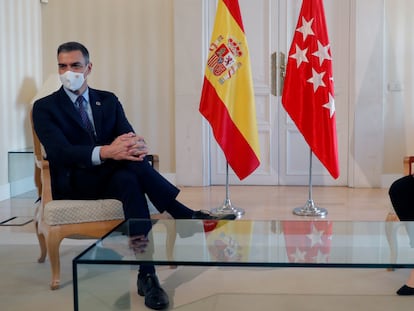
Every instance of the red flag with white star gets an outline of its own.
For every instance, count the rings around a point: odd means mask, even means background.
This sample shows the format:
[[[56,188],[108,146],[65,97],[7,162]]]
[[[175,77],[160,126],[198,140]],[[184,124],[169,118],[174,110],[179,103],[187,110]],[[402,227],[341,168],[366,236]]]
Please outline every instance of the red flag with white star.
[[[315,155],[335,179],[339,177],[339,167],[336,130],[336,119],[334,99],[334,88],[331,51],[328,36],[322,0],[303,0],[302,6],[289,54],[282,98],[282,104],[289,115],[294,122]]]
[[[333,227],[333,223],[330,221],[282,221],[282,229],[284,233],[287,254],[289,262],[300,263],[328,263],[330,254]]]

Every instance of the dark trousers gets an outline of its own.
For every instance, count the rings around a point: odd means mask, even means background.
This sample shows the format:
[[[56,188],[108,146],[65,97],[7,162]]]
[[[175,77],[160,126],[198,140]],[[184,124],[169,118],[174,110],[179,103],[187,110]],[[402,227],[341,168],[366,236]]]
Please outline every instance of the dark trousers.
[[[401,221],[414,221],[414,178],[412,175],[408,175],[401,178],[395,181],[391,186],[389,190],[389,195],[394,209],[397,215]],[[411,247],[414,247],[414,223],[404,223],[410,240]]]
[[[190,210],[180,204],[175,204],[179,190],[164,178],[145,160],[141,162],[121,161],[108,161],[101,165],[88,169],[76,169],[72,172],[71,181],[71,188],[69,199],[105,199],[110,198],[122,201],[125,218],[150,219],[150,215],[146,195],[160,212],[173,208],[176,216],[184,218],[188,218],[188,214]],[[143,234],[146,236],[150,230],[150,221],[148,221],[147,226],[141,227],[134,226],[130,228],[129,235],[138,235]],[[154,266],[150,265],[141,265],[139,271],[144,274],[156,272]]]
[[[121,161],[108,161],[101,165],[88,169],[77,169],[72,172],[70,199],[102,199],[111,198],[120,200],[123,204],[124,213],[126,219],[132,218],[149,219],[150,215],[148,208],[146,194],[158,211],[163,212],[172,205],[179,192],[177,188],[171,184],[163,177],[145,160],[141,162]]]
[[[414,178],[412,175],[408,175],[401,178],[395,181],[390,187],[389,192],[390,199],[395,211],[401,221],[414,221]]]

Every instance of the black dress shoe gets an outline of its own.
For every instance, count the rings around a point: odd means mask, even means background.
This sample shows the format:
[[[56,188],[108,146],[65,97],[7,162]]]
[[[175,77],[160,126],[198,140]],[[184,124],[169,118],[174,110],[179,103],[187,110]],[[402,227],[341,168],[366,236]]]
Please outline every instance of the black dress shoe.
[[[195,211],[192,216],[192,219],[211,220],[232,220],[236,219],[236,215],[234,214],[211,214],[210,212],[203,210],[199,210],[201,211]]]
[[[406,285],[403,285],[397,292],[398,295],[406,296],[410,295],[414,295],[414,288],[410,287]]]
[[[145,296],[145,305],[150,308],[156,310],[162,310],[168,308],[169,303],[169,299],[167,294],[161,287],[159,281],[157,277],[154,273],[150,273],[143,275],[139,272],[137,281],[138,293],[141,296]]]

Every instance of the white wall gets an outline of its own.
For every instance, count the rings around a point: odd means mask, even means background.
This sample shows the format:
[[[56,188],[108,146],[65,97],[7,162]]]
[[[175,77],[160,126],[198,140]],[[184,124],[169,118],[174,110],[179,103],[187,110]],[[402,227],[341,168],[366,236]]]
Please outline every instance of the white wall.
[[[45,75],[57,72],[56,51],[59,44],[68,41],[79,41],[86,45],[90,53],[93,69],[88,81],[91,87],[112,91],[119,97],[135,130],[146,138],[151,153],[157,153],[160,157],[160,170],[165,173],[175,172],[174,75],[174,56],[172,47],[174,42],[173,23],[173,1],[157,0],[76,0],[64,1],[50,0],[42,9],[43,47],[43,68]]]
[[[353,130],[349,136],[351,142],[352,154],[349,167],[352,172],[353,179],[349,184],[356,187],[381,187],[381,180],[383,156],[383,127],[384,79],[383,67],[384,61],[384,0],[368,0],[360,1],[356,0],[354,10],[355,18],[351,32],[355,38],[351,53],[355,65],[350,76],[352,88],[351,103],[353,110],[350,118],[353,122]]]
[[[383,169],[385,174],[393,174],[396,172],[402,173],[402,158],[406,155],[414,155],[414,141],[413,137],[414,129],[414,64],[413,60],[414,52],[414,38],[412,34],[412,29],[414,29],[414,21],[413,17],[414,7],[414,1],[410,0],[386,0],[385,37],[385,63],[384,61],[385,76],[386,98],[384,108],[385,139],[384,156],[384,167]]]
[[[37,0],[0,0],[0,118],[0,200],[8,198],[10,194],[10,190],[8,178],[8,151],[24,148],[32,145],[30,128],[28,117],[30,102],[41,82],[42,63],[41,58],[41,3]]]
[[[208,144],[207,134],[205,133],[206,127],[203,127],[203,119],[198,110],[200,99],[204,73],[203,70],[207,52],[206,39],[211,35],[204,32],[207,27],[208,20],[206,20],[207,5],[207,1],[183,0],[174,0],[174,25],[175,43],[174,47],[175,63],[175,107],[176,129],[176,179],[178,184],[183,185],[205,185],[208,178],[208,169],[205,164],[205,158],[209,152],[207,148]],[[214,5],[216,3],[209,1]]]

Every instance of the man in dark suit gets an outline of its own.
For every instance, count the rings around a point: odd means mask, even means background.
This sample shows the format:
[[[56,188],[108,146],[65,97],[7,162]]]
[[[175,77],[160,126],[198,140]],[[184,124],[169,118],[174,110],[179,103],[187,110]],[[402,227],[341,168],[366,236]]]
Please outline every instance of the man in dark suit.
[[[212,215],[207,212],[192,210],[176,200],[179,190],[160,175],[146,160],[148,149],[143,137],[136,134],[127,119],[118,98],[112,93],[89,88],[86,80],[92,69],[92,64],[89,59],[89,53],[85,46],[77,42],[68,42],[59,46],[57,51],[58,69],[63,86],[55,92],[35,102],[33,109],[33,121],[35,130],[46,152],[50,167],[53,199],[93,199],[112,198],[119,199],[123,204],[124,213],[126,218],[150,219],[146,195],[160,212],[166,211],[177,219],[235,219],[235,215]],[[163,309],[168,307],[168,297],[160,285],[153,266],[141,265],[137,282],[139,295],[145,295],[145,304],[152,309]]]

